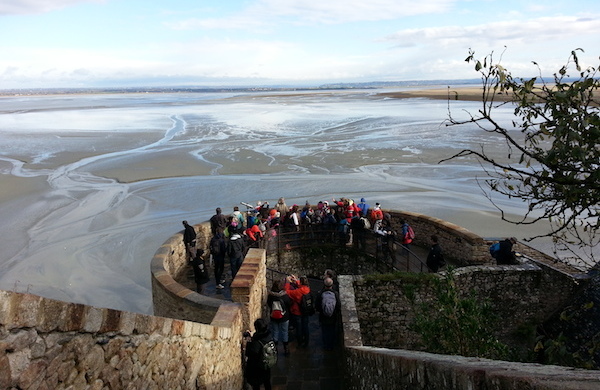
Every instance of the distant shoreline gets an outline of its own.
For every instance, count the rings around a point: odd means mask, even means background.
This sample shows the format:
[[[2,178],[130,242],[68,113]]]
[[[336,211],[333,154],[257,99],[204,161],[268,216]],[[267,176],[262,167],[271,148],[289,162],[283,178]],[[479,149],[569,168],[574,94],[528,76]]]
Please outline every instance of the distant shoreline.
[[[357,90],[352,88],[328,89],[322,88],[305,88],[289,89],[283,88],[279,89],[275,88],[257,88],[239,89],[234,88],[230,89],[179,89],[127,90],[108,89],[96,90],[75,89],[69,90],[59,90],[53,89],[45,91],[28,91],[0,90],[0,97],[67,95],[90,94],[133,94],[156,93],[183,93],[216,92],[244,93],[251,92],[263,95],[273,92],[282,93],[279,96],[290,94],[302,94],[336,92],[352,92]],[[390,92],[390,88],[383,89],[373,88],[372,89],[376,96],[395,99],[424,98],[440,100],[482,101],[482,87],[470,86],[454,86],[445,88],[420,88],[399,90]],[[496,101],[507,101],[511,96],[503,94],[494,96]]]
[[[420,89],[392,92],[384,92],[377,94],[380,96],[398,99],[415,98],[426,98],[440,100],[452,100],[475,101],[482,101],[483,97],[483,91],[482,87],[478,87],[468,86],[462,87],[455,87],[428,89]],[[507,101],[511,96],[503,94],[495,96],[495,100],[502,101]]]

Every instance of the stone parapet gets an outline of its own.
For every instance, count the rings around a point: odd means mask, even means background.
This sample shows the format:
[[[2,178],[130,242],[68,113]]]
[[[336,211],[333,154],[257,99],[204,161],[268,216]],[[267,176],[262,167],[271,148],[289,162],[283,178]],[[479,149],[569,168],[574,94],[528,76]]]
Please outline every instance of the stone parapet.
[[[146,389],[154,388],[207,389],[241,389],[243,381],[240,351],[242,326],[242,319],[238,304],[218,311],[213,324],[203,324],[175,319],[152,316],[57,301],[28,294],[0,291],[0,388],[45,389],[123,389],[127,388]]]
[[[497,337],[512,345],[519,344],[513,335],[518,334],[520,329],[533,328],[547,319],[558,309],[568,303],[580,286],[579,281],[568,276],[539,266],[535,263],[527,261],[519,265],[483,266],[473,266],[457,268],[454,272],[455,284],[459,294],[466,297],[474,293],[481,299],[487,299],[497,318],[496,323]],[[415,316],[415,304],[426,304],[436,299],[430,278],[398,278],[391,280],[372,278],[366,279],[358,275],[353,280],[355,305],[362,328],[362,337],[366,345],[382,347],[416,349],[419,344],[419,335],[410,329]],[[445,277],[445,271],[430,277]]]
[[[443,249],[445,257],[453,263],[463,266],[484,264],[491,265],[495,264],[495,260],[489,254],[489,245],[483,238],[472,232],[455,224],[433,217],[417,213],[402,211],[386,210],[392,217],[392,226],[395,231],[401,232],[401,221],[404,220],[409,223],[415,232],[415,238],[413,242],[415,245],[427,248],[431,245],[430,238],[431,234],[436,234]]]
[[[154,315],[175,318],[204,323],[210,323],[222,304],[222,300],[205,296],[189,289],[176,282],[175,276],[185,272],[189,266],[187,257],[182,240],[182,235],[178,234],[168,239],[157,251],[151,261],[151,275]],[[208,236],[210,232],[208,222],[194,226],[197,233],[197,246],[206,250],[209,241]]]
[[[414,351],[352,346],[345,350],[346,369],[349,374],[344,389],[373,389],[454,390],[521,390],[525,389],[546,390],[595,390],[600,388],[600,383],[597,371],[575,369],[564,367],[534,364],[524,364],[458,356],[440,355]]]
[[[533,389],[540,390],[563,390],[567,389],[590,390],[600,388],[600,377],[597,371],[545,365],[499,361],[485,359],[434,354],[403,349],[390,349],[364,345],[366,341],[361,330],[362,324],[359,318],[365,315],[359,311],[365,309],[356,301],[365,292],[362,288],[354,289],[364,281],[362,277],[341,275],[338,279],[342,304],[342,315],[345,381],[343,388],[351,390],[373,388],[382,389],[449,390],[484,390],[488,389],[509,390]],[[390,333],[402,332],[402,327],[384,314],[370,312],[369,317],[384,315],[382,328]],[[393,300],[393,296],[402,294],[402,287],[385,285],[383,289],[389,292],[385,297]],[[475,270],[465,270],[460,277],[464,278]],[[411,293],[419,293],[413,289]],[[406,301],[406,297],[400,298]]]
[[[266,251],[262,249],[251,248],[246,255],[243,262],[230,287],[233,301],[238,303],[243,306],[243,320],[245,329],[254,330],[253,326],[254,320],[261,317],[264,306],[265,307],[267,295],[266,280]]]

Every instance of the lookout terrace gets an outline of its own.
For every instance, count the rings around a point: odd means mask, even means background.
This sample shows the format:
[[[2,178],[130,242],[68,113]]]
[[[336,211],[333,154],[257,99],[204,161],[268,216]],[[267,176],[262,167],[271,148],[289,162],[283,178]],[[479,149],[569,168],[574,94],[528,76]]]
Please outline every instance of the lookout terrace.
[[[429,280],[448,277],[446,270],[420,279],[409,275],[428,273],[424,260],[432,233],[438,236],[448,264],[456,267],[453,274],[459,294],[475,293],[488,299],[498,318],[496,337],[510,345],[518,345],[515,335],[519,329],[543,322],[560,309],[586,284],[588,277],[521,243],[517,243],[517,264],[498,266],[488,251],[491,241],[450,223],[420,214],[390,210],[392,227],[400,231],[400,221],[406,220],[417,233],[408,253],[398,246],[395,256],[384,256],[373,237],[369,236],[359,248],[338,242],[333,232],[312,230],[289,236],[280,231],[269,235],[247,251],[240,269],[224,290],[216,290],[214,281],[208,284],[200,295],[190,283],[188,257],[179,231],[158,249],[151,263],[154,316],[119,311],[56,301],[28,294],[0,291],[0,388],[11,389],[244,389],[243,331],[251,329],[255,318],[266,317],[265,302],[271,281],[291,273],[319,277],[326,268],[337,270],[342,308],[342,330],[338,348],[321,362],[340,372],[319,379],[318,367],[310,366],[319,352],[294,350],[273,370],[274,388],[405,389],[516,389],[600,389],[599,371],[526,363],[519,363],[423,352],[411,323],[415,317],[413,301],[425,303],[434,299]],[[194,225],[197,235],[195,245],[207,251],[211,236],[210,223]],[[405,271],[397,277],[376,277],[395,270]],[[294,359],[306,359],[306,367],[294,364]]]

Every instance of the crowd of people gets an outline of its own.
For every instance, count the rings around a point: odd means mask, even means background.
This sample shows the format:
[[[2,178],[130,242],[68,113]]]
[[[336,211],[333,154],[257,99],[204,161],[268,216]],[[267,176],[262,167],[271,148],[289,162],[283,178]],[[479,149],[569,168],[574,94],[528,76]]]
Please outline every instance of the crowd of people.
[[[222,234],[224,239],[237,241],[239,235],[247,247],[258,247],[269,248],[278,241],[273,239],[280,235],[284,236],[287,249],[300,246],[303,239],[337,242],[341,245],[346,245],[365,250],[367,238],[372,235],[377,238],[378,249],[382,249],[387,256],[395,261],[395,252],[389,249],[399,237],[402,246],[407,250],[414,237],[411,233],[412,229],[406,221],[401,221],[401,230],[398,235],[392,228],[390,213],[383,212],[378,202],[372,208],[363,197],[358,203],[348,197],[330,201],[321,201],[313,205],[308,201],[301,207],[296,204],[288,206],[284,198],[280,198],[274,206],[265,201],[259,201],[256,206],[241,202],[247,208],[243,213],[237,205],[230,215],[224,215],[219,207],[210,220],[212,235],[217,236]],[[238,264],[231,263],[233,269],[238,268]]]
[[[217,290],[225,288],[225,261],[228,257],[233,280],[239,270],[248,247],[264,247],[265,243],[279,234],[287,234],[288,249],[304,237],[337,241],[342,245],[351,245],[358,249],[366,250],[366,241],[369,233],[376,238],[377,247],[384,256],[396,261],[396,243],[400,243],[403,251],[408,251],[415,235],[412,227],[405,221],[401,221],[398,233],[393,229],[391,215],[383,211],[379,202],[372,208],[363,197],[358,204],[348,197],[330,201],[320,201],[314,206],[307,201],[302,208],[297,205],[287,206],[284,198],[280,198],[272,208],[268,202],[258,202],[256,206],[241,202],[247,208],[243,213],[237,205],[228,216],[219,207],[210,219],[211,238],[208,249],[214,264],[214,274]],[[322,288],[316,293],[312,291],[307,277],[292,275],[273,281],[267,297],[269,319],[258,318],[254,323],[255,333],[245,332],[246,344],[245,352],[247,360],[245,373],[246,379],[253,389],[270,389],[271,369],[281,348],[284,356],[290,356],[290,342],[294,341],[297,348],[307,348],[310,340],[309,317],[318,314],[323,348],[328,351],[335,348],[341,320],[341,306],[337,279],[334,271],[327,269],[323,276]],[[209,278],[204,258],[204,250],[196,247],[196,233],[187,221],[183,221],[183,240],[190,263],[194,270],[194,277],[198,292],[202,292],[202,286]],[[431,244],[426,263],[429,272],[437,272],[446,263],[436,234],[430,236]],[[498,244],[498,254],[493,254],[500,264],[509,263],[515,239],[508,239]]]
[[[225,214],[220,207],[216,208],[215,213],[210,219],[211,239],[209,245],[209,251],[214,267],[215,284],[218,290],[224,289],[226,284],[225,261],[229,259],[231,279],[235,278],[248,248],[259,247],[270,249],[284,242],[287,249],[292,249],[301,245],[304,239],[336,242],[343,246],[353,246],[357,249],[367,250],[367,237],[375,237],[377,253],[381,253],[385,260],[396,261],[396,242],[400,243],[404,251],[408,251],[415,234],[407,221],[401,221],[401,229],[398,233],[392,228],[391,214],[383,212],[378,202],[372,208],[363,197],[358,203],[349,198],[332,199],[331,201],[320,201],[314,206],[307,202],[301,207],[296,204],[288,206],[283,196],[272,206],[266,201],[258,201],[256,206],[242,202],[246,209],[243,213],[237,205],[230,214]],[[202,285],[207,282],[208,274],[204,260],[204,251],[196,249],[195,242],[196,234],[193,227],[184,221],[183,239],[194,274],[198,292],[202,292]]]

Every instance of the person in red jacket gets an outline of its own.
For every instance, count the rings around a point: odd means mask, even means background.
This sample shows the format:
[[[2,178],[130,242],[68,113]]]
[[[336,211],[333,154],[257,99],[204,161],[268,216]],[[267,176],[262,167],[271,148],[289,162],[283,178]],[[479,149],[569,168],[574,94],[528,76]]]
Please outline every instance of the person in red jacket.
[[[284,288],[286,292],[291,299],[292,303],[290,310],[291,314],[291,318],[293,325],[296,330],[296,342],[299,347],[307,347],[309,340],[309,315],[301,312],[301,304],[302,296],[306,294],[310,294],[310,289],[308,279],[305,275],[298,278],[294,275],[290,275],[286,278],[286,282]]]
[[[372,210],[371,215],[371,221],[372,225],[375,225],[375,222],[379,220],[383,220],[383,213],[382,211],[379,203],[376,203],[376,205],[374,209]]]

